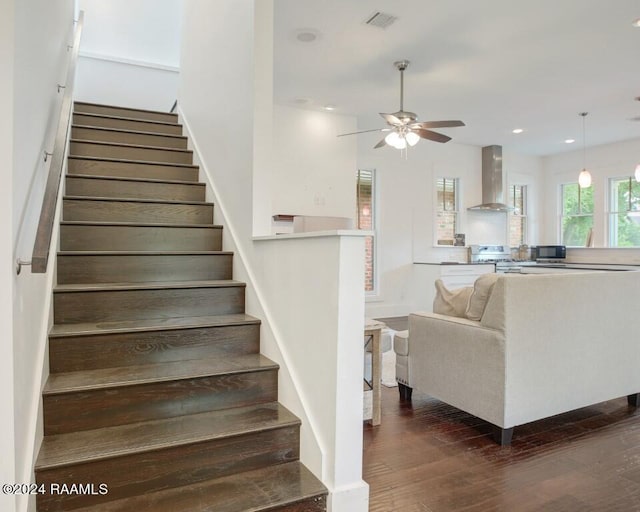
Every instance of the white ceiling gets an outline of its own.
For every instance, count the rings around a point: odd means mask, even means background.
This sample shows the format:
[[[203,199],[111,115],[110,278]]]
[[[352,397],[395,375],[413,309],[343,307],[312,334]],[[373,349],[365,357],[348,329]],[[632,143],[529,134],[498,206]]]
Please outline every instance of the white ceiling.
[[[377,112],[393,112],[399,109],[399,72],[392,66],[395,60],[408,59],[412,62],[405,74],[405,110],[415,111],[421,120],[462,119],[467,127],[440,130],[453,137],[456,142],[475,145],[500,144],[513,151],[542,156],[582,148],[582,121],[578,112],[589,111],[585,126],[588,146],[640,137],[640,122],[629,119],[640,116],[640,102],[633,99],[640,95],[640,29],[631,25],[640,15],[640,1],[636,0],[393,0],[275,0],[275,102],[292,106],[299,97],[311,100],[305,108],[319,109],[326,104],[336,104],[338,113],[357,116],[360,129],[385,126]],[[364,25],[364,20],[378,10],[398,16],[397,22],[385,30]],[[321,35],[314,43],[298,43],[296,34],[299,29],[314,29]],[[361,134],[374,145],[380,138],[378,133]],[[525,129],[519,136],[510,133],[513,128]],[[563,142],[569,137],[577,140],[570,146]]]

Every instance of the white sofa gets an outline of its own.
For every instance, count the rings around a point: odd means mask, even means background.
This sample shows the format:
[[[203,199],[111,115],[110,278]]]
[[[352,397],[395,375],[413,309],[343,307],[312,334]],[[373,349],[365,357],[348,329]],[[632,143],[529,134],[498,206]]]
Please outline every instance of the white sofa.
[[[396,337],[397,371],[401,399],[410,399],[413,387],[495,425],[494,437],[501,444],[509,444],[515,426],[618,397],[627,396],[630,405],[639,406],[640,378],[640,271],[541,275],[502,275],[497,278],[480,321],[423,312],[410,314],[408,341]]]

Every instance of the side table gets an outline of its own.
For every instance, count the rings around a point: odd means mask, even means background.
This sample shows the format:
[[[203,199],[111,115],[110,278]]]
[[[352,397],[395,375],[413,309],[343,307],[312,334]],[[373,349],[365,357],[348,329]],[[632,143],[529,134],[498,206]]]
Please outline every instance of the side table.
[[[380,346],[381,330],[387,326],[383,323],[375,320],[365,319],[364,333],[365,353],[369,345],[372,356],[371,382],[365,382],[370,386],[372,393],[372,413],[371,424],[374,426],[380,425],[381,421],[381,353]]]

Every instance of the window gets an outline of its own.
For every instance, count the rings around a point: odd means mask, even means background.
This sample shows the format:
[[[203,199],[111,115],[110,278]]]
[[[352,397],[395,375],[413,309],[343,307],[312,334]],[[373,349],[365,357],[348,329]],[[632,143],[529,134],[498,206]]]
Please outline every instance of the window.
[[[569,183],[561,185],[561,194],[562,198],[561,209],[561,243],[568,246],[587,246],[592,233],[593,225],[593,186],[586,188],[580,188],[577,183]]]
[[[436,227],[435,231],[436,235],[436,245],[454,245],[455,234],[458,232],[459,224],[459,178],[438,178],[436,184],[437,191],[436,204]]]
[[[375,230],[375,198],[374,171],[370,170],[358,170],[357,177],[357,212],[356,216],[357,220],[357,228],[364,230]],[[375,292],[375,241],[374,236],[367,236],[365,240],[365,292]]]
[[[609,180],[609,245],[612,247],[636,247],[640,246],[640,225],[636,222],[639,218],[635,216],[633,212],[640,211],[640,183],[636,182],[634,178],[630,177],[623,178],[613,178]],[[628,212],[632,212],[631,216]]]
[[[509,204],[513,209],[509,215],[509,246],[516,247],[526,243],[527,237],[527,185],[511,185],[509,188]]]

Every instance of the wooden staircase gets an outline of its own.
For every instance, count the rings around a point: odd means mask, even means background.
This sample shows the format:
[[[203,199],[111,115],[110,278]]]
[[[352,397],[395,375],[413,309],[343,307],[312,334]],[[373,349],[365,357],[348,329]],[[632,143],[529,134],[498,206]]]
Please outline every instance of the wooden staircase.
[[[57,285],[54,290],[54,324],[49,337],[50,375],[43,392],[44,438],[35,469],[37,482],[47,491],[37,496],[37,511],[156,512],[326,511],[326,489],[299,461],[299,420],[277,402],[277,365],[259,353],[260,321],[244,313],[245,284],[232,279],[232,253],[222,251],[222,228],[213,224],[213,204],[205,202],[205,190],[175,114],[75,103],[57,262]]]

